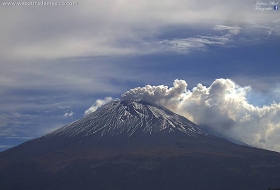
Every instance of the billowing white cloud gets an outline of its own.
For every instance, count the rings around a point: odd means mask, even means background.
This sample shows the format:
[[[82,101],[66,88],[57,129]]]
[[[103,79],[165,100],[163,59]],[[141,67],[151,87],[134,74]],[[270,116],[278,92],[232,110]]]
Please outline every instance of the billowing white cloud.
[[[138,87],[130,90],[126,92],[121,96],[121,100],[127,99],[140,100],[151,102],[159,104],[166,106],[167,105],[173,105],[174,101],[180,101],[183,97],[186,92],[187,85],[186,81],[176,79],[173,83],[173,87],[169,88],[170,87],[162,85],[158,86],[155,86],[147,85],[144,87]]]
[[[148,102],[160,104],[172,110],[173,111],[185,116],[189,119],[198,124],[208,125],[215,130],[229,137],[235,138],[257,147],[273,150],[280,151],[280,103],[274,103],[260,107],[254,105],[247,101],[247,94],[252,90],[250,86],[241,87],[233,81],[229,79],[216,79],[209,87],[199,84],[191,90],[188,90],[186,81],[182,80],[175,80],[171,88],[162,85],[156,86],[147,85],[144,87],[137,87],[126,92],[122,95],[122,99],[130,99],[148,101]]]
[[[106,104],[112,101],[114,99],[111,97],[106,97],[104,100],[100,99],[96,100],[96,101],[89,109],[85,111],[85,115],[87,115],[91,113],[96,111],[97,109]]]
[[[64,117],[71,117],[75,114],[74,113],[72,110],[71,112],[67,113],[64,114]]]

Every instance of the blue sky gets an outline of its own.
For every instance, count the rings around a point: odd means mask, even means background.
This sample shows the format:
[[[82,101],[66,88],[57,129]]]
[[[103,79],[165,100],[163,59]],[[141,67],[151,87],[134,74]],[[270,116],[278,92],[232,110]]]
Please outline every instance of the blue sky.
[[[264,12],[256,8],[256,1],[222,1],[166,0],[149,2],[131,1],[84,1],[75,6],[4,6],[1,0],[0,13],[1,27],[0,50],[0,151],[4,150],[30,139],[36,138],[83,117],[86,110],[98,99],[103,99],[107,97],[120,98],[123,93],[136,87],[142,87],[148,84],[156,86],[165,85],[171,88],[175,79],[180,79],[186,81],[188,85],[187,90],[190,91],[200,83],[209,88],[214,81],[221,78],[230,79],[237,85],[241,87],[250,86],[252,91],[246,93],[247,103],[256,107],[268,106],[269,111],[274,114],[280,112],[277,107],[273,112],[269,106],[273,103],[280,104],[280,68],[279,64],[280,40],[280,11],[269,10]],[[237,121],[235,130],[225,132],[221,130],[225,135],[237,138],[258,147],[280,151],[280,125],[279,120],[272,122],[272,115],[267,116],[268,125],[261,125],[256,128],[247,128]],[[240,136],[242,127],[249,133],[256,132],[254,137]],[[272,7],[267,0],[268,5],[262,8]],[[192,114],[186,110],[186,115]]]

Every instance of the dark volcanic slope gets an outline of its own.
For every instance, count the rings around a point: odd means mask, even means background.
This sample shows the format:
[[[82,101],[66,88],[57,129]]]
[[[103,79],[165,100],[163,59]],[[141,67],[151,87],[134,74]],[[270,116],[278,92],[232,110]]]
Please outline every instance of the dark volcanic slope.
[[[266,189],[270,187],[280,187],[280,157],[279,153],[253,148],[237,145],[223,139],[209,135],[192,122],[162,107],[143,102],[131,101],[114,101],[82,119],[72,123],[40,138],[28,142],[4,152],[0,153],[0,189],[226,189]]]

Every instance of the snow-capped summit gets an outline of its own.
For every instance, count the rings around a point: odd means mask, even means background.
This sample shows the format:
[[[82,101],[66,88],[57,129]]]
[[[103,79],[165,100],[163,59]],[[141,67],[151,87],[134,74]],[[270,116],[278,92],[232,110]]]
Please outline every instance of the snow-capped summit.
[[[179,132],[194,137],[201,135],[207,136],[207,133],[203,132],[198,126],[187,119],[172,112],[165,108],[158,105],[153,105],[149,103],[141,101],[125,100],[121,101],[114,101],[109,103],[85,117],[59,129],[45,136],[46,137],[69,137],[80,136],[84,137],[96,134],[102,136],[106,135],[115,136],[120,134],[129,136],[134,136],[138,134],[145,134],[170,133]]]

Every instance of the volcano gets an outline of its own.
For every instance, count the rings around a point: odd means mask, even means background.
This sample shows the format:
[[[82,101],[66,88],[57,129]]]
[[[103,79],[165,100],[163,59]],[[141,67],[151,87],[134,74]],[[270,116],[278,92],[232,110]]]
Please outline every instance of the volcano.
[[[101,189],[194,189],[264,189],[280,187],[280,153],[269,151],[235,144],[225,139],[209,134],[202,128],[183,117],[174,113],[163,107],[142,101],[124,100],[122,101],[114,101],[81,119],[76,121],[42,137],[32,140],[0,153],[0,189],[22,190],[27,189],[39,189],[44,190],[53,189]]]

